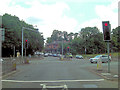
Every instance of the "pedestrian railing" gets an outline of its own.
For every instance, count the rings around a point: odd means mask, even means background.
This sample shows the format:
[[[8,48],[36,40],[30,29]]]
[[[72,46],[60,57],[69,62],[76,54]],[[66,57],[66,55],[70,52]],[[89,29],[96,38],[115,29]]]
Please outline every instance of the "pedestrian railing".
[[[11,58],[3,58],[2,65],[2,73],[3,75],[15,70],[16,70],[16,64],[15,60],[14,60]]]
[[[2,74],[4,75],[13,71],[16,70],[16,65],[27,64],[29,64],[29,59],[24,57],[25,58],[19,57],[12,57],[10,58],[1,58],[3,59],[2,64]]]

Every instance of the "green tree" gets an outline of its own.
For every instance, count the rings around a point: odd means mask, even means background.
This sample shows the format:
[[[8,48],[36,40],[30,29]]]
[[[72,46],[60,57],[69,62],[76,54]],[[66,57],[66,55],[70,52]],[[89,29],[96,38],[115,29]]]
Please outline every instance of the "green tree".
[[[9,14],[7,14],[7,13],[3,15],[2,18],[2,25],[4,29],[5,27],[5,40],[2,45],[4,51],[5,48],[6,50],[12,47],[12,49],[14,45],[18,51],[19,50],[21,53],[21,49],[22,35],[21,33],[22,27],[31,28],[31,29],[36,30],[33,26],[33,25],[28,24],[23,21],[24,20],[18,20],[20,19],[16,16],[13,16]],[[29,48],[28,49],[32,52],[29,52],[29,54],[32,53],[33,50],[42,50],[44,46],[44,39],[42,34],[38,32],[39,33],[32,32],[29,30],[24,30],[24,40],[27,39],[28,39],[29,44]],[[9,51],[12,52],[13,52],[13,50]],[[6,55],[8,54],[3,54]]]

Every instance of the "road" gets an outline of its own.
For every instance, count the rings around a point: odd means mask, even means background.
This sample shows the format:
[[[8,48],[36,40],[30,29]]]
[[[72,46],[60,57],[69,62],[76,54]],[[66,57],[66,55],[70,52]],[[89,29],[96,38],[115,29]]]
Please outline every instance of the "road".
[[[118,83],[114,81],[108,81],[92,72],[87,69],[88,68],[91,66],[95,66],[95,64],[91,64],[87,59],[73,59],[69,61],[61,61],[56,57],[46,57],[42,60],[32,60],[31,59],[30,64],[25,65],[21,65],[17,66],[17,72],[6,78],[2,80],[2,87],[5,88],[43,88],[41,87],[45,86],[45,88],[50,87],[48,86],[52,86],[56,87],[59,86],[63,87],[66,85],[67,88],[116,88],[118,87]],[[42,84],[44,85],[41,85]]]

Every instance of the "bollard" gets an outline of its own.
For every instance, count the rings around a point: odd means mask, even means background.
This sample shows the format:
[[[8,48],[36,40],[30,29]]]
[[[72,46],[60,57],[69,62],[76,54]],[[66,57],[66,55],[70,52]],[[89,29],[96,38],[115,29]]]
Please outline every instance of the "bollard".
[[[25,64],[29,64],[29,62],[28,58],[25,58]]]
[[[16,62],[13,62],[12,67],[13,65],[12,69],[13,71],[16,70]]]
[[[102,70],[102,63],[101,59],[102,58],[98,59],[97,64],[97,70]]]

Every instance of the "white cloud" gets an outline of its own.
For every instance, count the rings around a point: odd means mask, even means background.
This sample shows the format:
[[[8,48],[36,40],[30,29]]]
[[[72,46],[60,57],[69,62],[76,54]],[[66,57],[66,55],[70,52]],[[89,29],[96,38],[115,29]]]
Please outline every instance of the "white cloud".
[[[82,28],[89,26],[92,27],[96,26],[97,27],[102,31],[102,21],[105,20],[109,20],[111,24],[112,28],[114,28],[118,26],[117,22],[118,22],[118,13],[113,11],[117,8],[117,1],[113,1],[112,4],[108,5],[109,6],[101,5],[96,5],[95,9],[97,14],[98,18],[94,18],[88,21],[86,21],[79,25],[77,20],[71,17],[66,16],[65,13],[65,12],[69,12],[71,10],[68,5],[64,2],[60,2],[60,1],[55,3],[49,4],[43,4],[40,2],[47,2],[48,0],[14,0],[4,0],[4,2],[0,1],[2,2],[0,6],[0,14],[8,13],[14,15],[18,16],[19,18],[24,20],[28,23],[30,23],[37,26],[39,29],[41,33],[42,31],[45,38],[51,35],[53,30],[55,29],[63,31],[72,32],[79,31],[81,27]],[[25,4],[31,6],[27,8],[18,3],[21,2],[23,2]],[[94,3],[97,0],[93,0]],[[88,3],[89,0],[87,0]]]
[[[80,28],[83,28],[89,26],[94,27],[94,26],[98,27],[99,30],[102,31],[102,21],[110,21],[111,27],[111,29],[116,28],[118,25],[118,12],[117,12],[113,11],[116,10],[117,11],[118,5],[118,1],[114,0],[111,4],[107,6],[103,5],[96,5],[95,10],[98,17],[99,18],[95,18],[88,21],[86,21],[81,24],[80,23]]]
[[[24,7],[19,4],[15,4],[17,3],[11,0],[8,0],[8,2],[4,3],[4,8],[7,10],[2,10],[0,14],[8,13],[14,15],[18,16],[21,19],[25,20],[28,24],[30,22],[27,22],[27,21],[31,20],[28,18],[32,17],[30,18],[35,19],[39,19],[36,22],[33,20],[35,22],[30,21],[31,24],[36,25],[37,25],[41,33],[42,32],[44,33],[42,34],[46,37],[45,38],[51,35],[52,31],[55,29],[61,30],[64,31],[64,30],[70,32],[70,31],[74,31],[75,26],[77,25],[77,21],[75,19],[67,17],[64,13],[65,13],[65,12],[70,10],[69,6],[65,3],[61,2],[57,2],[53,4],[41,4],[41,1],[37,0],[29,1],[31,2],[27,1],[24,1],[24,4],[30,5],[32,7],[26,8]],[[45,2],[45,0],[41,0],[44,2]],[[2,7],[1,5],[0,10]],[[9,5],[10,3],[11,5],[11,6]]]
[[[102,28],[102,21],[99,19],[94,19],[87,21],[83,23],[79,26],[79,28],[92,27],[98,27],[98,28],[101,32]]]

